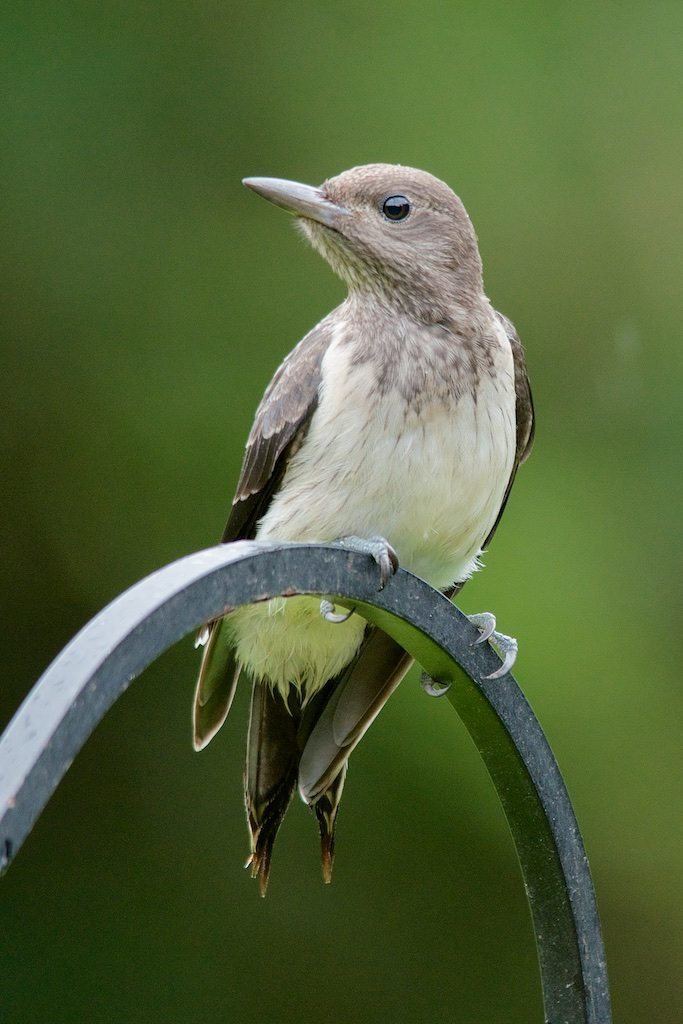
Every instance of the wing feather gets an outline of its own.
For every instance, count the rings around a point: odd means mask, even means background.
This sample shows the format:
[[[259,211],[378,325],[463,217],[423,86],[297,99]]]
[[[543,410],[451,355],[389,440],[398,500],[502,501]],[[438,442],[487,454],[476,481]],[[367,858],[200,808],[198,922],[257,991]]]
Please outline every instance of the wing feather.
[[[512,350],[514,365],[516,400],[516,418],[517,440],[515,464],[513,471],[513,478],[518,466],[526,460],[532,450],[535,431],[534,410],[531,389],[526,367],[524,350],[516,330],[511,321],[502,314],[497,312],[497,316],[504,328]]]
[[[231,512],[222,540],[251,539],[255,534],[258,521],[264,514],[283,473],[287,460],[284,456],[301,443],[318,402],[318,392],[321,376],[321,363],[333,336],[332,314],[317,325],[296,347],[287,357],[276,372],[261,401],[247,443],[242,467]]]
[[[298,783],[301,794],[306,802],[313,804],[327,791],[348,760],[351,753],[407,672],[412,664],[412,658],[393,640],[379,629],[369,628],[358,658],[345,671],[340,681],[325,704],[305,744],[299,765]]]
[[[301,443],[317,404],[322,360],[332,338],[333,326],[328,316],[302,339],[277,370],[260,403],[247,443],[241,472],[230,516],[222,537],[223,542],[254,538],[259,520],[265,512],[285,470],[288,455]],[[241,669],[235,661],[221,620],[216,620],[203,629],[204,650],[195,695],[193,716],[195,749],[200,749],[208,743],[222,725],[230,709]]]
[[[515,416],[516,420],[516,451],[512,470],[498,516],[484,543],[483,548],[488,546],[498,526],[506,505],[519,467],[528,457],[532,449],[535,431],[534,409],[530,384],[526,368],[524,350],[514,325],[507,317],[496,311],[496,316],[503,327],[511,347],[513,357],[516,400]]]

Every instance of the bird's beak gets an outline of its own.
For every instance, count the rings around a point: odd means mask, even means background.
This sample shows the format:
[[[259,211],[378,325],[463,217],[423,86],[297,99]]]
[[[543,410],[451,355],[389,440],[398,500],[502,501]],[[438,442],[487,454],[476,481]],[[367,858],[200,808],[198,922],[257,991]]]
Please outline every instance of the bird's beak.
[[[312,220],[330,228],[337,229],[341,219],[348,215],[348,211],[329,200],[319,188],[287,180],[265,177],[252,177],[243,179],[243,184],[272,203],[298,216]]]

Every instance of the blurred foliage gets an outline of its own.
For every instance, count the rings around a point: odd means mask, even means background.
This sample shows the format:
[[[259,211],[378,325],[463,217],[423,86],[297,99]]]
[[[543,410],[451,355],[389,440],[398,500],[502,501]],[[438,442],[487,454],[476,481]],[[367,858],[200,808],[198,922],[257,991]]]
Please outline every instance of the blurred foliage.
[[[680,689],[674,640],[681,635],[681,269],[683,253],[680,3],[387,4],[110,2],[8,3],[0,14],[3,88],[1,209],[3,605],[1,718],[6,721],[35,678],[77,629],[119,591],[156,567],[218,539],[255,405],[280,358],[344,293],[328,269],[292,232],[286,216],[241,189],[245,174],[271,174],[315,183],[356,163],[379,160],[419,165],[446,179],[462,196],[479,232],[489,295],[516,323],[527,348],[538,412],[537,451],[522,473],[485,569],[462,594],[464,610],[496,609],[501,626],[521,639],[518,675],[559,757],[585,836],[601,905],[617,1019],[624,1023],[678,1021],[683,914],[678,898],[680,862]],[[200,757],[190,751],[189,709],[197,658],[188,639],[158,662],[108,716],[68,776],[0,889],[0,1019],[10,1022],[172,1021],[527,1022],[542,1019],[533,940],[511,840],[482,767],[448,705],[425,699],[411,676],[353,757],[339,832],[337,871],[331,888],[319,882],[314,821],[297,805],[286,820],[265,902],[240,866],[247,849],[240,790],[246,711],[244,692],[223,735]]]

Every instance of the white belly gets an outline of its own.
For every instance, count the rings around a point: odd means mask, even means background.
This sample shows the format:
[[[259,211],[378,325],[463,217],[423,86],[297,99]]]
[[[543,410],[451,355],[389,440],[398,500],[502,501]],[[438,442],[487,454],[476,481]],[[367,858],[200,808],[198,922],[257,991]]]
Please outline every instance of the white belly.
[[[466,392],[456,404],[424,401],[418,406],[408,406],[394,391],[378,395],[368,366],[349,368],[349,348],[333,347],[324,360],[320,402],[304,444],[290,464],[280,490],[260,524],[258,538],[329,541],[345,535],[384,536],[396,549],[401,565],[440,588],[468,577],[476,566],[476,558],[497,517],[511,473],[515,447],[515,402],[512,357],[508,342],[499,350],[497,374],[480,379],[476,400]]]
[[[507,339],[495,353],[496,373],[480,378],[475,399],[467,390],[456,403],[425,400],[409,406],[396,391],[378,395],[369,365],[354,366],[349,374],[350,346],[334,344],[325,356],[319,404],[302,447],[290,462],[280,489],[258,527],[258,538],[300,541],[329,541],[348,535],[385,537],[396,550],[400,564],[440,589],[468,578],[477,566],[477,558],[499,512],[512,469],[515,449],[515,399],[512,355]],[[230,616],[233,636],[241,663],[285,690],[290,681],[313,691],[352,659],[363,636],[364,623],[355,615],[344,625],[327,623],[319,617],[317,599],[295,598],[241,610]]]

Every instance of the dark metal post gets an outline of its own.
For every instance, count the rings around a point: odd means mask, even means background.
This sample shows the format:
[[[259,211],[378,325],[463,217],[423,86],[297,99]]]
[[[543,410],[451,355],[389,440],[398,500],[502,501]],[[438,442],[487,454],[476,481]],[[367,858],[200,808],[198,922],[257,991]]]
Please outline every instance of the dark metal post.
[[[382,592],[377,591],[377,567],[369,557],[330,545],[282,545],[240,542],[211,548],[186,557],[154,573],[125,592],[100,613],[71,641],[39,680],[0,739],[0,869],[9,865],[67,769],[100,720],[137,674],[175,642],[207,620],[237,606],[281,595],[305,593],[338,598],[391,635],[438,681],[453,681],[447,696],[468,729],[488,769],[504,809],[515,842],[533,918],[548,1024],[610,1024],[611,1016],[604,950],[593,886],[578,826],[558,767],[539,724],[514,679],[508,674],[496,682],[482,680],[500,664],[488,645],[472,646],[478,631],[444,596],[401,569]]]

